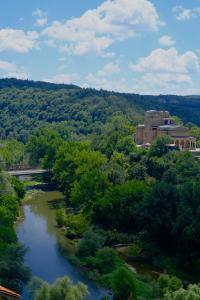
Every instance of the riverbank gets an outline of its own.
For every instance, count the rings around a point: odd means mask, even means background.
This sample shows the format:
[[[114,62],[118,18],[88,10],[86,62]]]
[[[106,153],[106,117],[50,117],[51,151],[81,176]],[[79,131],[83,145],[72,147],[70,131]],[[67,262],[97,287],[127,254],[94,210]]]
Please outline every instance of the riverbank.
[[[108,294],[108,292],[102,288],[97,287],[94,283],[83,275],[80,269],[71,263],[69,258],[74,250],[73,242],[69,241],[65,236],[62,230],[58,229],[56,225],[56,212],[64,202],[64,197],[59,191],[46,191],[38,192],[27,193],[28,194],[23,203],[24,218],[19,221],[16,229],[19,242],[25,245],[29,250],[25,256],[25,265],[31,269],[32,275],[42,278],[48,282],[53,282],[57,277],[69,276],[75,284],[80,281],[87,285],[90,293],[86,300],[100,299]],[[28,300],[27,290],[25,288],[22,298],[24,300]]]

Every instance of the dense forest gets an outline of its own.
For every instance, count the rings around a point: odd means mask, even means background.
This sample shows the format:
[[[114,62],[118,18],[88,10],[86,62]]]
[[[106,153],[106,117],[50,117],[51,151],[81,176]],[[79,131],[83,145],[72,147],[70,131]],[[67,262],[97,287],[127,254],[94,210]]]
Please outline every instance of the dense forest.
[[[102,126],[100,133],[80,141],[74,141],[69,135],[63,134],[62,128],[43,128],[29,138],[26,148],[30,155],[30,162],[41,165],[51,170],[52,174],[51,180],[64,193],[66,200],[66,208],[61,209],[57,215],[57,223],[65,232],[66,238],[79,240],[73,262],[82,268],[86,268],[88,276],[112,290],[115,299],[154,299],[158,296],[162,299],[187,299],[191,295],[199,295],[200,290],[197,284],[200,280],[199,273],[199,231],[200,191],[199,187],[200,171],[200,162],[190,152],[170,151],[165,147],[169,141],[167,137],[159,137],[149,150],[136,147],[132,137],[133,128],[130,121],[125,117],[117,115],[112,117],[109,123]],[[170,275],[161,275],[157,282],[147,282],[135,276],[114,249],[116,244],[130,244],[125,254],[129,259],[148,261],[151,265]],[[67,208],[74,207],[74,213]]]
[[[200,125],[200,98],[196,97],[164,96],[142,96],[134,94],[122,94],[114,92],[100,91],[92,89],[85,89],[72,85],[58,85],[49,83],[28,81],[13,79],[0,79],[0,107],[1,111],[0,118],[0,139],[13,138],[23,142],[27,141],[29,135],[37,128],[45,127],[50,123],[67,122],[67,125],[73,133],[75,137],[79,138],[83,135],[88,135],[94,133],[98,133],[102,125],[106,123],[115,114],[122,114],[128,118],[134,126],[143,119],[144,111],[150,109],[168,110],[171,114],[180,117],[184,123],[192,122],[197,125]]]
[[[44,167],[50,171],[49,183],[57,187],[65,195],[65,206],[57,212],[57,224],[68,239],[75,241],[75,254],[70,258],[72,262],[85,270],[88,277],[111,290],[115,300],[142,299],[157,299],[170,300],[199,299],[200,291],[200,242],[199,238],[200,230],[200,162],[190,152],[167,149],[166,144],[170,142],[167,137],[159,137],[149,149],[138,148],[133,139],[136,124],[143,119],[144,109],[168,109],[176,118],[177,122],[187,123],[192,135],[196,136],[199,144],[200,139],[199,114],[200,99],[192,97],[164,96],[157,97],[133,95],[79,88],[75,86],[58,85],[10,79],[0,80],[0,105],[1,109],[0,124],[1,128],[0,155],[1,168],[0,173],[0,283],[19,291],[29,278],[29,272],[23,265],[23,257],[26,250],[17,243],[14,224],[19,214],[19,206],[25,193],[23,185],[16,179],[9,177],[4,170],[10,167],[28,162],[29,165]],[[43,299],[50,300],[61,292],[71,299],[84,299],[88,289],[83,285],[73,285],[69,278],[62,278],[51,284],[35,279],[28,284],[33,290],[32,299],[37,300]],[[153,281],[136,275],[126,263],[130,261],[144,261],[159,271],[157,279]],[[119,255],[117,248],[119,244],[128,245],[123,255]],[[13,260],[13,253],[17,255]],[[16,264],[10,263],[12,259]]]
[[[23,185],[19,180],[14,177],[10,177],[3,170],[2,165],[0,165],[0,284],[17,291],[21,292],[24,284],[29,280],[30,273],[28,268],[23,265],[24,255],[27,250],[23,245],[18,244],[17,237],[15,231],[14,224],[19,216],[19,207],[21,200],[24,196],[25,192]]]

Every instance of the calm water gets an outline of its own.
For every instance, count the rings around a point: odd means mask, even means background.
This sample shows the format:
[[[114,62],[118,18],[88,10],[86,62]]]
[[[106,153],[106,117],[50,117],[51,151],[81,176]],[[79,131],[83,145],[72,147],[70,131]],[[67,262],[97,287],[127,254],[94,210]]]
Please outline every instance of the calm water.
[[[70,263],[67,258],[67,253],[69,253],[72,248],[69,241],[65,238],[60,230],[56,228],[55,214],[58,207],[63,200],[62,194],[56,191],[52,191],[50,192],[43,192],[34,196],[34,197],[25,204],[24,209],[24,219],[18,224],[17,231],[18,238],[20,242],[30,249],[25,256],[25,263],[32,271],[32,275],[40,277],[49,282],[53,282],[56,278],[68,275],[74,283],[81,281],[87,285],[90,293],[86,300],[100,299],[108,293],[103,289],[97,288],[91,281],[86,279],[75,266]],[[25,289],[22,299],[26,300],[28,299],[26,290]]]

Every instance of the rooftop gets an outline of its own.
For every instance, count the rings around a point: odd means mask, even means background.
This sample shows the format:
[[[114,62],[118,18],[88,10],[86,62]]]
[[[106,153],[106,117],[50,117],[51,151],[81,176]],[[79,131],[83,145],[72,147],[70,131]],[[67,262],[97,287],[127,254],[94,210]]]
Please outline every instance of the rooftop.
[[[17,300],[21,298],[22,297],[18,294],[2,286],[0,286],[0,296],[7,297],[9,297],[11,299],[15,299]]]

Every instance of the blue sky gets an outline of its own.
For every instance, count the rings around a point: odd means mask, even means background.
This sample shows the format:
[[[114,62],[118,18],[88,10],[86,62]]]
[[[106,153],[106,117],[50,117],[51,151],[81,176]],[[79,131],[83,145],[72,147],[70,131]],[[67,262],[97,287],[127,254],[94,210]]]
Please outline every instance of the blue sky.
[[[71,1],[63,0],[36,0],[32,1],[22,0],[0,0],[0,77],[13,77],[61,83],[72,83],[85,87],[101,88],[109,90],[146,94],[200,94],[200,0],[186,0],[182,1],[174,0],[75,0]]]

